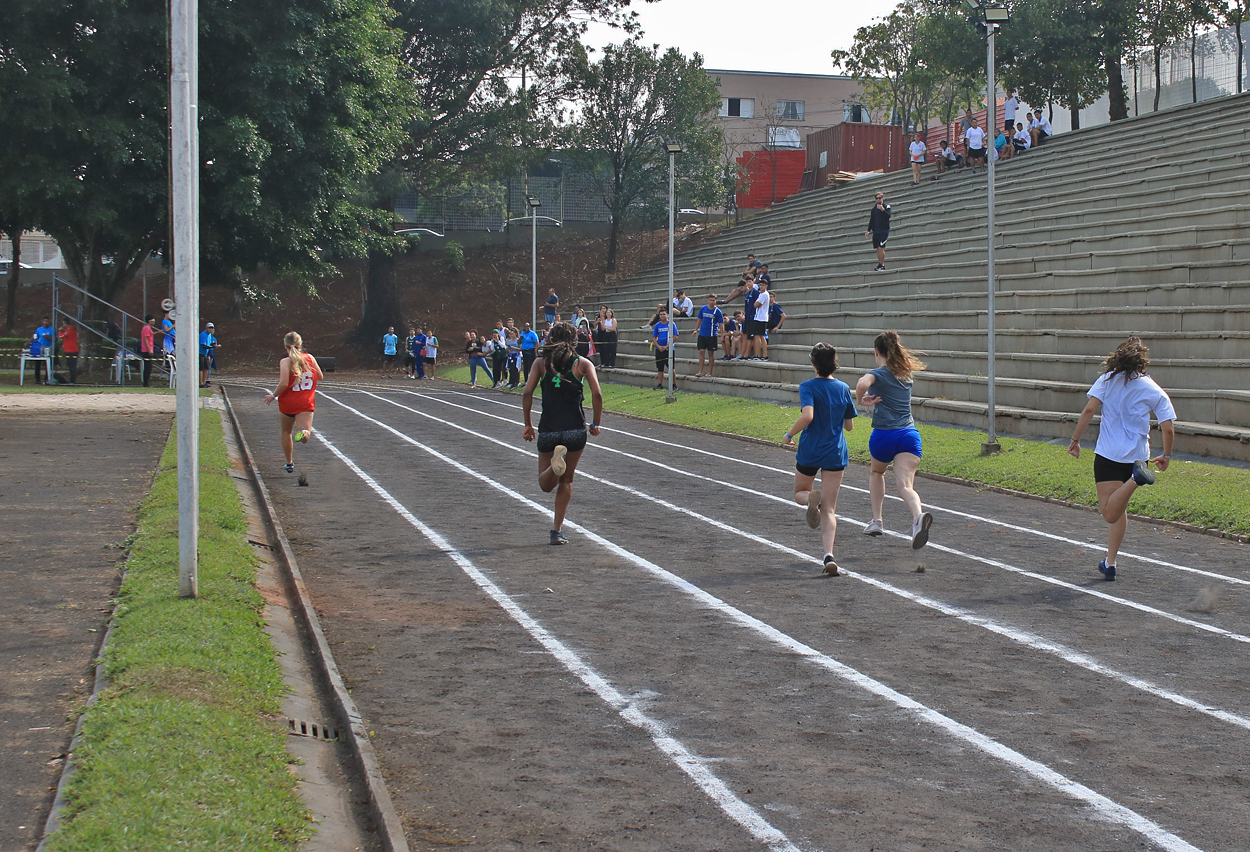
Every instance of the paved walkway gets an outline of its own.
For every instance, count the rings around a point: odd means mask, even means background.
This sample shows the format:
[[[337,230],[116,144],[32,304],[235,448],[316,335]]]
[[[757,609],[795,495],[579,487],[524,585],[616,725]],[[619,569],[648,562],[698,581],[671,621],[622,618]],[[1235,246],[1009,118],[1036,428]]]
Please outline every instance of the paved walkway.
[[[134,529],[135,508],[146,494],[172,422],[169,414],[108,412],[55,414],[44,411],[0,411],[0,604],[0,764],[5,768],[0,786],[0,850],[31,850],[37,845],[73,730],[72,714],[91,693],[94,661],[106,626],[118,580],[117,565],[125,553],[119,546]]]

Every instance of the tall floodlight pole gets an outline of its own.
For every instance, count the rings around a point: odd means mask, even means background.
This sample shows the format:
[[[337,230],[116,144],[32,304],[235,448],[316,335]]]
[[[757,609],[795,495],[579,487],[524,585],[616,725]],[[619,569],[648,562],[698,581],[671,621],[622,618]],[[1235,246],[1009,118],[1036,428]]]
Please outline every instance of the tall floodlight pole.
[[[987,141],[987,212],[987,441],[982,444],[982,454],[987,455],[999,452],[1001,448],[997,440],[995,417],[995,284],[994,266],[995,154],[992,142],[997,131],[995,63],[995,38],[1001,24],[1008,22],[1009,12],[1005,7],[997,5],[983,7],[972,0],[968,0],[969,4],[983,13],[987,47]]]
[[[198,334],[199,330],[198,241],[198,96],[197,87],[198,39],[197,34],[198,0],[170,0],[171,102],[171,204],[174,288],[179,333],[175,336],[177,384],[176,403],[179,527],[179,594],[184,597],[198,596]]]
[[[676,402],[674,391],[676,350],[676,323],[674,311],[674,251],[675,229],[675,161],[676,154],[685,152],[683,146],[675,142],[665,142],[664,146],[669,156],[668,228],[668,305],[669,321],[668,340],[669,352],[667,372],[667,390],[666,403]]]
[[[526,194],[526,202],[530,213],[532,237],[532,315],[531,328],[536,335],[538,331],[536,304],[537,306],[537,251],[536,244],[536,211],[541,205],[541,201],[535,196]]]

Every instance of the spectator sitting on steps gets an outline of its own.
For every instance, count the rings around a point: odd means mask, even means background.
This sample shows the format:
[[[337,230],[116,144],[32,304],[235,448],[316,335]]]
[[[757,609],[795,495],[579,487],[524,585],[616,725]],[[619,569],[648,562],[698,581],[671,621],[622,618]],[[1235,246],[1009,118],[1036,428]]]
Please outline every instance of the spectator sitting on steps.
[[[941,140],[941,151],[938,156],[937,163],[939,173],[943,173],[948,169],[961,167],[963,160],[962,155],[957,154],[951,146],[948,140]]]
[[[1030,126],[1030,133],[1033,147],[1040,146],[1051,134],[1051,127],[1050,123],[1040,109],[1035,114]]]

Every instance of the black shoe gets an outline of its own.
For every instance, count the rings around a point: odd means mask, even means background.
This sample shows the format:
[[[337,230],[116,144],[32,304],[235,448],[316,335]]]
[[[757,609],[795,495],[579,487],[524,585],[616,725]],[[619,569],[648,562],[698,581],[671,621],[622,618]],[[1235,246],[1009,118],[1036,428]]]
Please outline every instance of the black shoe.
[[[1156,480],[1155,475],[1142,463],[1136,463],[1133,468],[1132,479],[1140,486],[1153,485]]]
[[[552,530],[550,533],[550,545],[564,545],[568,543],[568,539],[563,535],[562,531],[556,530]]]
[[[879,263],[874,269],[874,271],[885,271],[886,268],[884,264]]]
[[[1098,569],[1107,581],[1114,581],[1116,578],[1116,565],[1107,566],[1105,559],[1099,561]]]
[[[824,556],[824,569],[825,573],[831,576],[839,576],[839,568],[831,553]]]
[[[917,550],[923,548],[927,542],[929,537],[929,529],[933,521],[932,514],[925,512],[913,523],[912,540],[912,548]]]
[[[294,465],[292,463],[288,463],[284,465],[286,473],[293,473],[295,469]]]

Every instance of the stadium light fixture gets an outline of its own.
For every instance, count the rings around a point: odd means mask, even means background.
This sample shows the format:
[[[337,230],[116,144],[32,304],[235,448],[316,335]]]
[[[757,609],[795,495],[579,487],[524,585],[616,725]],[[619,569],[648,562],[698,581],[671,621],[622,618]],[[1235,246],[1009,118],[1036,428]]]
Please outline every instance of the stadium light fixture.
[[[988,6],[983,9],[985,21],[990,24],[1002,24],[1009,21],[1009,11],[1005,6]]]

